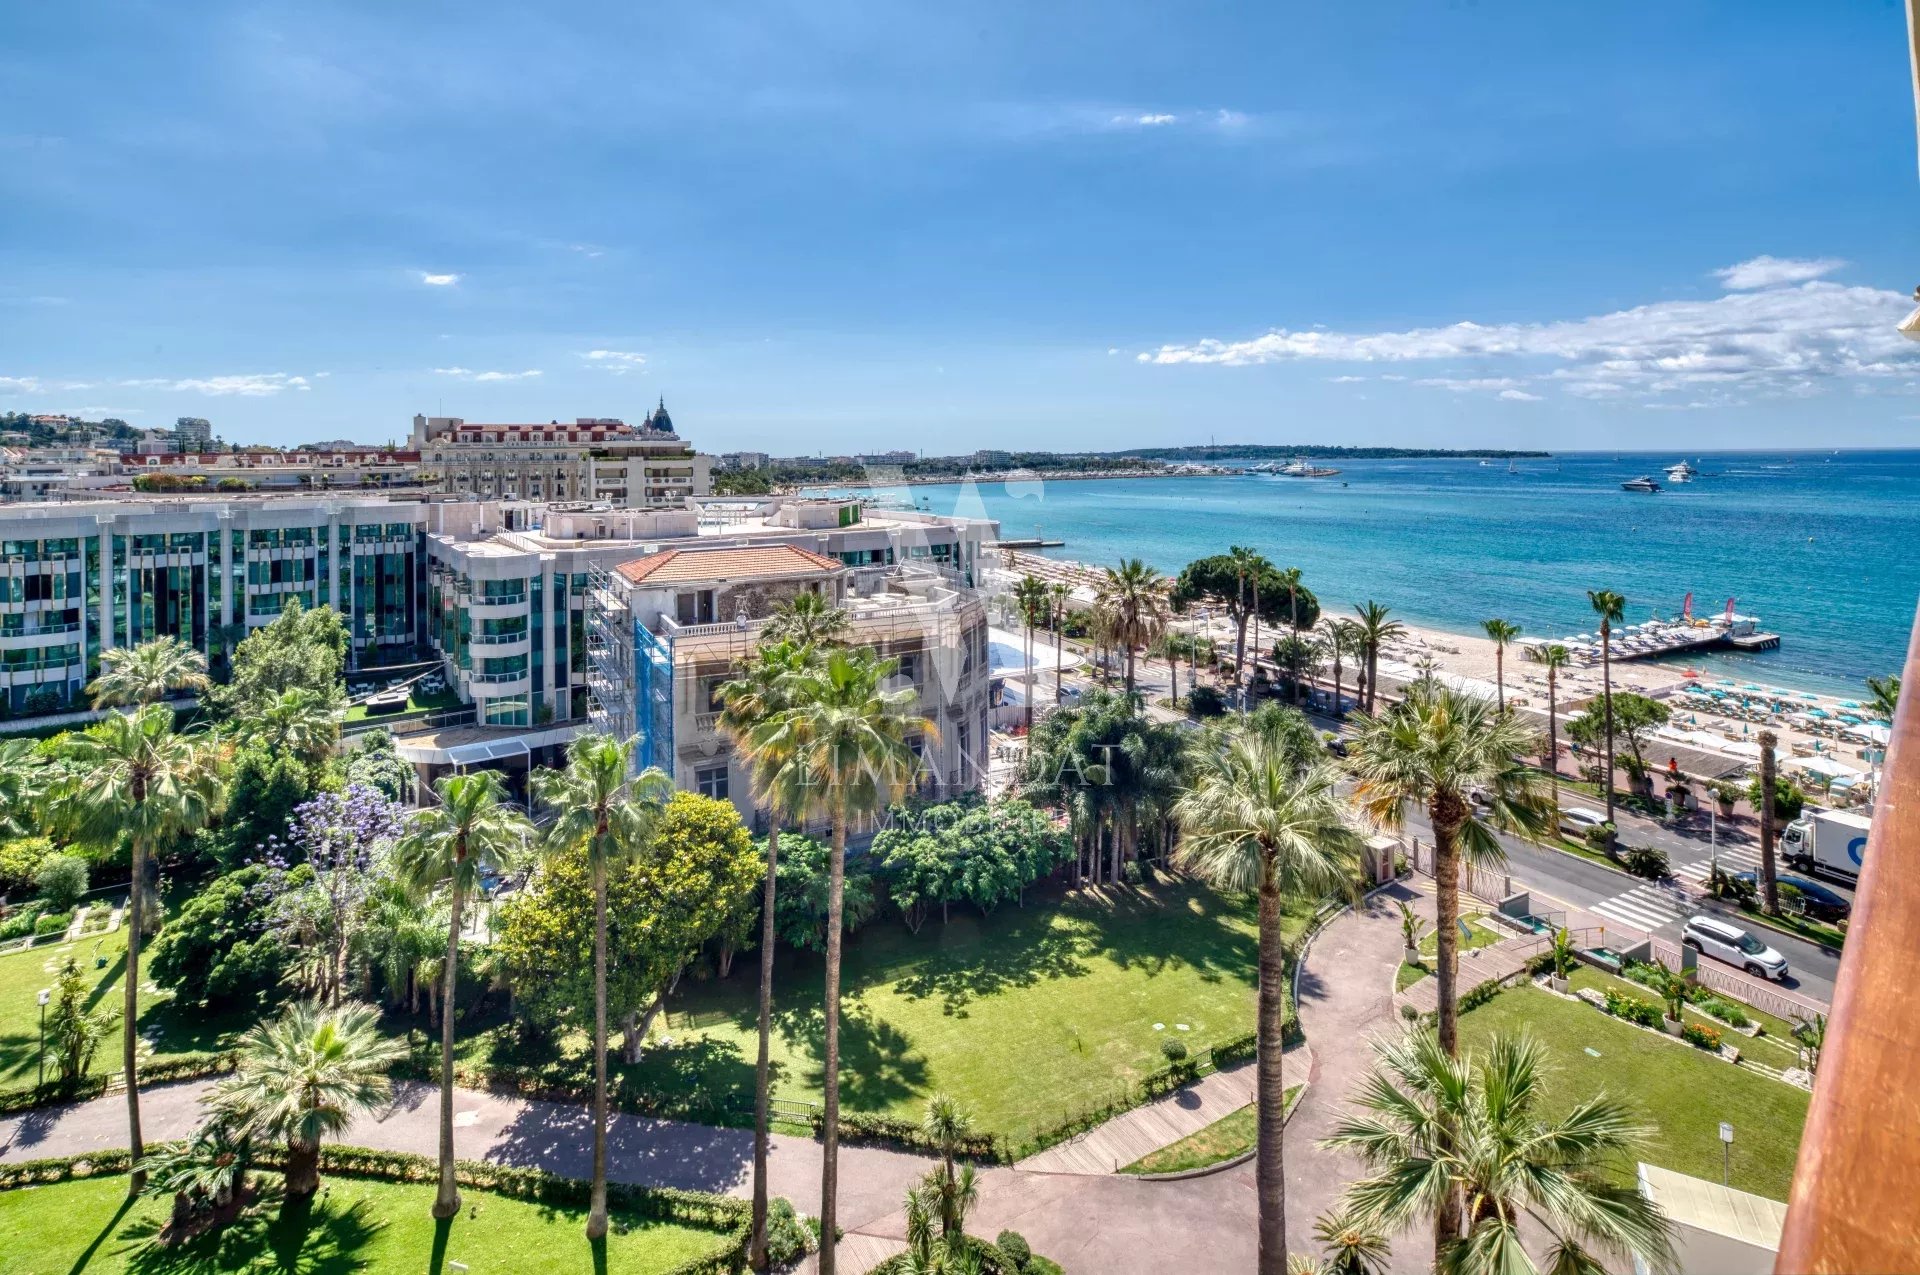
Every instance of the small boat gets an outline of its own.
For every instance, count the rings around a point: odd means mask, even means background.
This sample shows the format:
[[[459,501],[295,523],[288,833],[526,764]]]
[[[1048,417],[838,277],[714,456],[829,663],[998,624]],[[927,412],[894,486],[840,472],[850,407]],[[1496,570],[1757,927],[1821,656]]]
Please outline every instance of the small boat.
[[[1675,483],[1683,483],[1691,481],[1697,475],[1698,471],[1684,460],[1668,467],[1665,472],[1669,481]]]
[[[1621,490],[1652,493],[1662,491],[1660,484],[1650,477],[1643,476],[1620,483]]]

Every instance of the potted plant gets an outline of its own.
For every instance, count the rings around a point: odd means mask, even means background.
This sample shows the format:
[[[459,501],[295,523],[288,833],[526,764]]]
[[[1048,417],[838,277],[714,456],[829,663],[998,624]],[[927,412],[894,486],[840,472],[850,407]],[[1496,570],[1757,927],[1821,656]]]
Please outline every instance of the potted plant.
[[[1419,944],[1425,930],[1424,924],[1410,906],[1404,902],[1396,902],[1400,911],[1404,943],[1404,962],[1409,965],[1421,965],[1421,958]]]
[[[1549,984],[1554,991],[1564,994],[1568,992],[1570,976],[1577,958],[1574,944],[1568,929],[1563,926],[1554,934],[1550,951],[1552,973],[1549,978]]]
[[[1737,785],[1723,781],[1714,781],[1710,787],[1716,802],[1719,818],[1733,819],[1735,811],[1735,806],[1741,794],[1741,790]]]
[[[1689,987],[1688,980],[1662,962],[1656,962],[1658,981],[1654,988],[1661,996],[1665,1006],[1662,1027],[1668,1034],[1678,1036],[1683,1028],[1682,1013]]]

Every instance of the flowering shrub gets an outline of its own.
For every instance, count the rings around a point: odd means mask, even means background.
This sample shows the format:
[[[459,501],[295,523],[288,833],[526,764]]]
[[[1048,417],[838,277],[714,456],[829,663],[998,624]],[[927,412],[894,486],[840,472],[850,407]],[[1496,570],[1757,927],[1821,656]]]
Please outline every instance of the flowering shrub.
[[[1683,1026],[1681,1033],[1682,1038],[1700,1048],[1717,1051],[1721,1048],[1722,1035],[1719,1029],[1704,1024],[1688,1023]]]
[[[1611,989],[1605,991],[1607,1013],[1647,1027],[1658,1027],[1662,1017],[1662,1009],[1655,1003]]]

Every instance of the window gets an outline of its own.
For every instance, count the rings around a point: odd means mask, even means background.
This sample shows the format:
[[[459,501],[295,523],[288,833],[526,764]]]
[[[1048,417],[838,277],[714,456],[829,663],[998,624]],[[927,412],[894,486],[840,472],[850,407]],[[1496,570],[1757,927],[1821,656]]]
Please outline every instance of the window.
[[[726,766],[697,769],[695,773],[695,787],[697,792],[706,797],[724,800],[729,799],[729,772]]]
[[[921,657],[920,652],[910,652],[898,656],[899,676],[918,683],[920,679]]]

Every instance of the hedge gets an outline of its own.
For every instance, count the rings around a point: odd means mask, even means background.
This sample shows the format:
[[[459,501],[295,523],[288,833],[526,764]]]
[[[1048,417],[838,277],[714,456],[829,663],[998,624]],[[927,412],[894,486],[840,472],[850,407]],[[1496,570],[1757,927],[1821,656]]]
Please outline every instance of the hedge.
[[[236,1067],[238,1054],[231,1052],[192,1052],[146,1061],[138,1066],[138,1080],[144,1086],[229,1073]],[[42,1106],[68,1104],[97,1098],[105,1092],[110,1075],[91,1075],[69,1085],[52,1082],[37,1087],[0,1091],[0,1115]]]
[[[927,1134],[918,1122],[878,1115],[842,1112],[839,1124],[839,1139],[847,1143],[886,1143],[912,1150],[937,1151],[940,1145]],[[972,1133],[960,1139],[957,1150],[962,1157],[992,1161],[999,1157],[1000,1149],[994,1134]],[[825,1126],[824,1113],[816,1109],[809,1118],[815,1134],[823,1132]]]
[[[730,1242],[723,1248],[675,1267],[666,1275],[728,1275],[741,1269],[751,1226],[751,1205],[746,1201],[700,1192],[609,1182],[607,1188],[609,1206],[641,1218],[713,1230]],[[461,1160],[455,1162],[455,1180],[463,1187],[534,1203],[584,1208],[590,1203],[590,1183],[531,1168]],[[321,1173],[405,1183],[435,1183],[438,1179],[438,1160],[422,1155],[325,1144],[320,1152]],[[132,1159],[124,1148],[0,1165],[0,1190],[127,1173]],[[275,1144],[257,1148],[253,1163],[261,1169],[282,1168],[285,1147]],[[179,1144],[158,1142],[149,1146],[149,1153]]]

